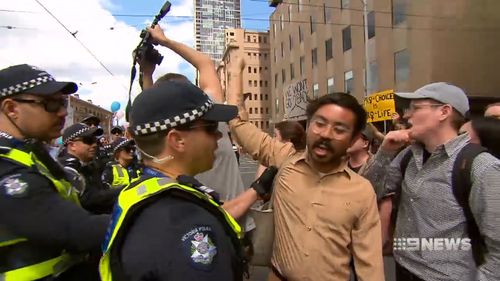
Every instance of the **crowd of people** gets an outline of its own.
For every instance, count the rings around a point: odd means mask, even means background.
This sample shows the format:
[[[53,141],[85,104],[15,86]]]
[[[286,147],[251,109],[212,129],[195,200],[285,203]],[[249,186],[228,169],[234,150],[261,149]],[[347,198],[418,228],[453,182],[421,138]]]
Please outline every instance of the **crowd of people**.
[[[161,27],[148,28],[154,42],[177,53],[199,71],[199,85],[195,86],[182,74],[168,73],[153,81],[155,64],[140,61],[143,92],[135,98],[130,111],[129,128],[113,127],[109,138],[104,136],[97,117],[91,116],[64,129],[68,96],[78,91],[76,83],[56,81],[48,72],[27,64],[16,65],[0,70],[0,280],[244,280],[248,273],[254,231],[258,227],[247,212],[258,201],[272,201],[274,231],[269,280],[348,280],[352,276],[358,280],[385,280],[383,255],[394,255],[397,280],[500,280],[500,141],[500,103],[487,106],[484,116],[471,118],[468,98],[461,88],[442,82],[428,84],[410,93],[395,93],[409,104],[395,120],[394,129],[385,135],[366,122],[368,114],[352,95],[345,93],[327,94],[309,102],[306,110],[307,128],[294,120],[277,123],[273,136],[249,123],[243,97],[242,77],[246,64],[242,57],[231,69],[231,84],[224,94],[212,61],[208,56],[165,36]],[[243,185],[232,143],[237,143],[251,157],[261,164],[255,180],[248,188]],[[469,239],[468,247],[417,248],[409,251],[398,242],[416,239]],[[62,135],[62,147],[49,154],[48,143]]]

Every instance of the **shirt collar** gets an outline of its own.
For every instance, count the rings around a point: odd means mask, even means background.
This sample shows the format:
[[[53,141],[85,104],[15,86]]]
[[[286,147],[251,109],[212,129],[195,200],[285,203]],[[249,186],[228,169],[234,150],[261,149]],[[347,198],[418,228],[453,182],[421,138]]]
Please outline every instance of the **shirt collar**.
[[[439,153],[444,152],[449,157],[450,157],[455,154],[458,150],[462,148],[464,143],[466,143],[470,141],[470,136],[466,133],[459,135],[452,139],[446,143],[438,146],[435,151],[434,153]],[[413,152],[417,152],[419,153],[423,151],[424,147],[422,144],[418,143],[412,147]]]
[[[342,162],[340,166],[336,169],[326,173],[321,173],[326,176],[328,175],[332,175],[338,173],[345,173],[349,178],[350,179],[356,174],[355,172],[348,168],[347,158],[342,161]],[[292,160],[290,164],[297,164],[298,162],[302,162],[302,161],[308,165],[311,169],[319,174],[320,172],[317,171],[313,166],[308,159],[308,156],[307,147],[303,152],[299,154],[299,156]]]

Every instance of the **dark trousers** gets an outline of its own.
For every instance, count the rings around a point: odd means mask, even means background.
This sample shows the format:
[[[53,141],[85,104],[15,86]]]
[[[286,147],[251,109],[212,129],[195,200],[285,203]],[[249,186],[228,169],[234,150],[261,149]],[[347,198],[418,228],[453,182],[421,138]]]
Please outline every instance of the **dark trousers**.
[[[396,280],[399,281],[426,281],[422,279],[421,279],[403,267],[397,263],[396,264]]]

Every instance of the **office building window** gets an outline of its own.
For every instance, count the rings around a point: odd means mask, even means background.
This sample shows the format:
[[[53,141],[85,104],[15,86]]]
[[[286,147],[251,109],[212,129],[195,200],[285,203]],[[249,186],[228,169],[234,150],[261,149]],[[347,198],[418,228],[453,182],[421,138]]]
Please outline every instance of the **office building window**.
[[[253,82],[253,86],[256,87],[257,87],[257,80],[254,80]]]
[[[317,48],[315,48],[311,51],[312,65],[313,67],[317,65]]]
[[[263,81],[261,80],[259,80],[259,87],[263,87]]]
[[[352,71],[348,71],[344,73],[344,91],[348,93],[352,92],[353,88],[353,73]]]
[[[288,8],[289,20],[292,21],[292,11],[293,7],[292,4],[288,4]]]
[[[329,6],[325,4],[324,5],[324,15],[326,23],[333,23],[333,7]]]
[[[397,25],[401,23],[406,21],[406,12],[408,1],[409,0],[393,0],[392,2],[393,8],[392,6],[393,12],[393,25]]]
[[[248,67],[248,73],[251,73],[251,67]]]
[[[375,35],[375,13],[376,12],[372,11],[367,14],[368,23],[368,38],[370,39],[374,37]]]
[[[254,94],[254,100],[257,100],[257,94]]]
[[[263,114],[263,109],[264,108],[260,107],[260,114]]]
[[[280,16],[280,20],[281,30],[285,29],[284,28],[284,18],[283,14],[281,15]]]
[[[268,81],[266,79],[264,82],[265,87],[268,87]]]
[[[313,97],[315,100],[318,96],[319,92],[319,86],[316,82],[313,86]]]
[[[305,69],[305,58],[306,57],[302,56],[300,58],[300,76],[302,77],[304,75]]]
[[[267,43],[267,38],[265,35],[263,38],[263,41],[266,45]]]
[[[253,112],[253,110],[250,106],[249,111],[249,113],[252,114]]]
[[[304,37],[303,32],[301,26],[298,26],[299,40],[300,43],[303,42]]]
[[[315,23],[313,19],[313,16],[310,16],[310,31],[312,35],[315,31]]]
[[[327,80],[327,93],[330,94],[334,93],[334,78],[332,77]]]
[[[395,82],[397,86],[400,83],[408,81],[410,73],[410,58],[407,49],[405,49],[395,53],[394,57],[395,69]]]
[[[282,41],[280,45],[281,47],[281,56],[283,59],[284,55],[284,48],[283,43]]]
[[[275,109],[276,113],[279,113],[279,98],[276,98],[275,101]]]
[[[257,68],[255,68],[253,69],[254,73],[257,73]]]
[[[252,100],[252,95],[250,94],[248,94],[248,99],[251,100]]]
[[[250,79],[248,82],[248,86],[251,87],[252,87],[252,82]]]
[[[294,78],[294,65],[292,62],[290,65],[290,79],[293,80]]]
[[[298,10],[300,13],[303,9],[303,2],[302,4],[303,0],[299,0],[298,3]]]
[[[349,8],[350,0],[341,0],[341,8],[344,9]]]
[[[333,51],[332,40],[331,38],[327,40],[326,39],[325,44],[326,56],[326,60],[333,58]]]
[[[269,114],[269,108],[266,107],[266,114]]]
[[[344,52],[350,50],[352,46],[351,45],[351,26],[348,26],[342,30],[343,46],[343,50]]]
[[[277,87],[278,81],[278,75],[276,72],[274,81],[275,89]]]
[[[286,73],[285,69],[282,69],[282,83],[285,83],[286,79]]]
[[[289,36],[289,49],[291,52],[292,48],[293,40],[291,33]]]
[[[374,92],[378,90],[378,65],[376,61],[372,61],[374,62],[370,62],[369,67],[368,83],[367,87],[368,89],[368,93],[370,93]]]
[[[263,94],[260,94],[260,100],[263,100]]]

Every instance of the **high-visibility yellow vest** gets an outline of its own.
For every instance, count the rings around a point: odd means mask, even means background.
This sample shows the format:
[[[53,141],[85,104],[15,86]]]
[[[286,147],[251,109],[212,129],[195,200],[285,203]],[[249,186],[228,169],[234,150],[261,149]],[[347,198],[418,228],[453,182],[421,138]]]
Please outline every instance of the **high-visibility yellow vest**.
[[[115,164],[111,166],[112,170],[113,180],[111,184],[113,187],[126,186],[130,184],[129,174],[128,173],[127,169],[123,167],[119,164]]]
[[[153,177],[145,180],[136,182],[122,191],[119,196],[118,203],[115,207],[113,218],[109,227],[103,246],[103,255],[100,261],[100,275],[102,281],[113,281],[111,266],[111,257],[110,253],[118,233],[123,230],[127,223],[125,219],[131,216],[131,212],[137,212],[138,208],[131,208],[135,205],[146,199],[169,190],[180,190],[193,195],[207,202],[216,207],[239,239],[241,238],[241,228],[232,216],[227,213],[223,208],[208,195],[192,187],[180,184],[169,178],[161,178]]]
[[[111,184],[112,187],[118,187],[127,186],[133,182],[134,182],[140,178],[140,171],[136,171],[137,177],[133,178],[131,178],[130,173],[129,175],[128,170],[119,164],[114,164],[111,166],[112,170],[113,180]]]
[[[30,263],[29,258],[25,257],[18,262],[18,266],[7,271],[0,273],[0,280],[7,281],[34,280],[46,277],[63,271],[68,267],[64,266],[71,263],[71,257],[65,253],[47,255],[40,263],[40,253],[38,253],[37,263]],[[0,158],[7,159],[20,165],[34,168],[53,183],[59,195],[66,200],[73,202],[80,206],[78,195],[69,182],[63,179],[55,179],[45,165],[40,161],[36,157],[32,152],[26,152],[12,147],[7,153],[0,153]],[[0,225],[0,248],[5,247],[19,247],[28,242],[26,238],[16,236],[12,234],[7,229],[3,229]]]

